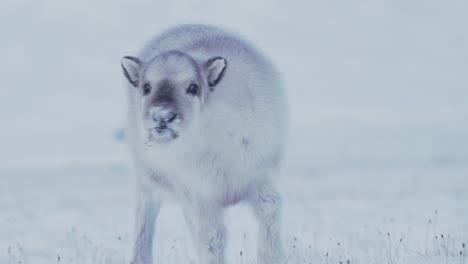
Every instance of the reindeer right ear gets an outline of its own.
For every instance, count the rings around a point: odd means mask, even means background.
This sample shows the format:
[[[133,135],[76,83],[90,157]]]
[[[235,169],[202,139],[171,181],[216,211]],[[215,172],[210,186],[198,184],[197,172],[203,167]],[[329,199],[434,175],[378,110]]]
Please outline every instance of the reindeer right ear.
[[[140,68],[141,66],[141,62],[138,58],[130,56],[126,56],[122,58],[121,63],[122,68],[125,76],[132,85],[136,87],[138,86]]]

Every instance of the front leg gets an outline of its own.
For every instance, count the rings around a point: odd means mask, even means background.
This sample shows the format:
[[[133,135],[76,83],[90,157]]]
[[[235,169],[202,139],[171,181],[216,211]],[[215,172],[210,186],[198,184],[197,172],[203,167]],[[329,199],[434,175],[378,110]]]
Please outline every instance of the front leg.
[[[208,206],[200,204],[194,205],[192,201],[184,206],[184,213],[188,228],[189,228],[200,260],[199,264],[224,264],[225,236],[226,233],[222,215],[222,208],[215,206]]]
[[[250,204],[252,207],[259,223],[259,229],[257,263],[260,264],[275,264],[284,263],[285,260],[284,255],[281,238],[281,198],[278,192],[269,184],[265,184],[254,191],[249,200]]]
[[[152,253],[152,249],[155,226],[155,222],[160,208],[160,199],[154,196],[149,187],[144,187],[140,186],[137,191],[137,203],[135,225],[135,234],[134,243],[132,264],[153,264]]]

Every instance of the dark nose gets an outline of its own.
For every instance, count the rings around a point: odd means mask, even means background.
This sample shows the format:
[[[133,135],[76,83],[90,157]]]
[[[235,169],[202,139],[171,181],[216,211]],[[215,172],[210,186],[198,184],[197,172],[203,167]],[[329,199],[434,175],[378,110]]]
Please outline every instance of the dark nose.
[[[155,122],[157,126],[156,128],[159,129],[165,129],[167,125],[175,120],[176,120],[177,116],[176,112],[172,107],[164,106],[158,105],[160,106],[154,106],[149,109],[149,117]]]

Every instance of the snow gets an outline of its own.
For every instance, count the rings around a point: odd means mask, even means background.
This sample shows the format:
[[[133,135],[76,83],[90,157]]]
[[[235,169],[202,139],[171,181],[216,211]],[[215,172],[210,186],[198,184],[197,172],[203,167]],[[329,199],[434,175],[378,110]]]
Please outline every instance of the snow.
[[[290,256],[288,263],[412,263],[468,263],[466,248],[460,257],[461,244],[468,241],[468,44],[468,3],[460,0],[438,1],[284,1],[248,0],[226,2],[207,0],[199,3],[181,0],[163,2],[141,1],[17,1],[7,0],[0,3],[0,29],[2,33],[0,75],[0,118],[2,122],[0,142],[0,263],[127,263],[131,252],[134,182],[133,172],[125,146],[119,139],[124,120],[126,101],[120,62],[122,56],[136,54],[143,44],[155,34],[171,25],[190,22],[201,22],[227,27],[243,34],[263,50],[280,67],[289,95],[291,123],[289,147],[281,184],[284,201],[284,241]],[[196,263],[195,254],[177,203],[165,204],[158,221],[155,248],[155,263]],[[256,229],[252,215],[246,207],[240,205],[228,210],[226,217],[230,236],[227,254],[229,263],[254,263]]]

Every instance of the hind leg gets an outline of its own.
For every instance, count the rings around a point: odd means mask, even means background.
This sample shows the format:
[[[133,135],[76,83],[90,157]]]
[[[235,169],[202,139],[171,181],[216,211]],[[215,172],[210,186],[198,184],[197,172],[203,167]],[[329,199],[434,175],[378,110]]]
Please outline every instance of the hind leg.
[[[249,202],[257,218],[259,234],[258,243],[257,264],[275,264],[284,263],[284,255],[281,238],[281,198],[279,194],[273,186],[269,184],[264,184],[252,192]]]

